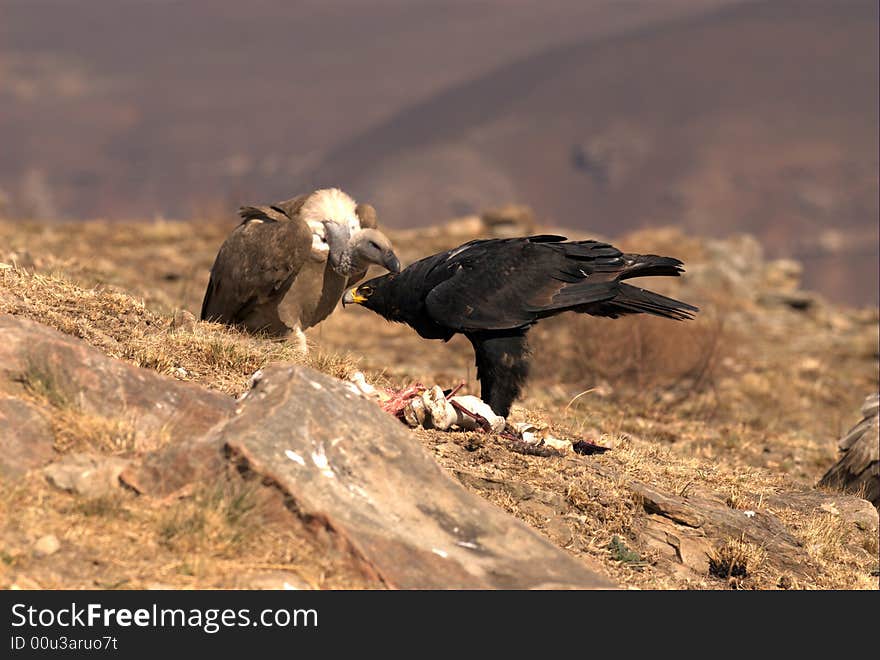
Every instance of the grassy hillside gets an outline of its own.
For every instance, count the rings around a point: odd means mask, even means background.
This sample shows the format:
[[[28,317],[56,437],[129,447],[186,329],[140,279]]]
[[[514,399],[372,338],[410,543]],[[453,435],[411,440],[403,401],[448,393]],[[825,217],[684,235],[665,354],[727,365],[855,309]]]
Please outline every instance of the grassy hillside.
[[[749,236],[717,241],[690,239],[673,230],[653,230],[621,237],[615,244],[627,248],[683,257],[689,272],[680,280],[655,283],[661,290],[702,306],[698,320],[687,324],[637,318],[612,321],[566,316],[540,324],[532,334],[534,374],[512,418],[547,424],[558,436],[589,439],[613,447],[606,455],[590,458],[604,476],[601,484],[584,479],[577,461],[516,454],[501,440],[474,433],[417,432],[416,436],[452,474],[577,556],[596,559],[617,582],[648,588],[724,588],[725,580],[684,576],[633,533],[641,507],[619,480],[634,480],[675,493],[705,494],[738,509],[758,508],[777,492],[810,488],[836,458],[836,437],[855,422],[862,398],[878,386],[878,318],[876,308],[857,310],[838,307],[798,290],[793,264],[766,261]],[[242,392],[252,371],[272,359],[300,360],[283,345],[194,320],[213,256],[228,227],[225,223],[91,223],[70,224],[0,223],[0,262],[13,266],[0,269],[0,311],[30,318],[84,339],[110,355],[233,395]],[[200,491],[177,502],[151,503],[127,494],[93,503],[56,493],[36,475],[25,486],[5,489],[1,506],[19,513],[0,536],[5,546],[4,580],[29,579],[42,586],[92,586],[111,575],[123,586],[247,586],[244,575],[281,568],[302,575],[306,586],[370,586],[277,523],[270,501],[247,504],[252,494]],[[478,392],[469,345],[457,339],[445,344],[421,340],[406,327],[389,324],[363,309],[345,309],[309,332],[311,366],[340,377],[362,368],[373,382],[400,388],[414,381],[451,387],[464,380],[464,392]],[[831,514],[787,513],[786,522],[810,557],[809,574],[784,584],[809,588],[876,587],[877,540],[846,526]],[[98,556],[115,556],[109,568],[80,564],[81,574],[52,572],[21,550],[30,535],[63,522]],[[470,238],[474,223],[465,222],[394,235],[403,262]],[[749,578],[735,583],[746,588],[773,588],[781,576],[756,554]],[[523,492],[549,497],[569,513],[558,516]],[[272,542],[258,547],[245,540],[265,524]],[[520,496],[493,485],[514,479]],[[75,447],[76,427],[63,436]],[[639,561],[626,561],[628,547],[637,553]]]

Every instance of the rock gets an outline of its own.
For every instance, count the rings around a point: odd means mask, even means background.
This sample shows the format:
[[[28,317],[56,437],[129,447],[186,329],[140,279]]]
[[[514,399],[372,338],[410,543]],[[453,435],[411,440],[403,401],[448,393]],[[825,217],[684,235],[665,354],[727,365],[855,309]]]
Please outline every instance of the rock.
[[[202,437],[186,438],[150,453],[139,462],[132,463],[123,470],[119,476],[121,482],[136,492],[157,497],[168,497],[180,492],[185,492],[193,483],[206,483],[221,476],[228,466],[224,454],[224,443],[215,430]]]
[[[793,492],[770,496],[765,499],[765,505],[770,510],[785,508],[808,514],[823,512],[836,516],[862,530],[869,531],[876,534],[878,530],[878,511],[869,501],[850,495],[836,495],[813,491]]]
[[[557,516],[549,519],[542,530],[554,543],[561,547],[568,546],[573,540],[572,530],[568,524],[561,518]]]
[[[535,221],[534,214],[530,207],[523,205],[509,204],[504,206],[485,211],[481,217],[485,230],[490,236],[503,238],[526,235],[534,233],[535,227]]]
[[[451,220],[442,227],[444,233],[454,237],[474,237],[482,235],[485,230],[485,226],[481,217],[474,215],[470,215]],[[425,232],[429,236],[433,228],[428,228]],[[435,232],[439,235],[440,232]]]
[[[314,588],[303,579],[298,574],[287,571],[278,570],[242,576],[239,581],[239,588],[247,589],[266,590],[309,590]]]
[[[703,287],[728,291],[733,295],[748,299],[752,298],[764,269],[763,247],[757,239],[749,235],[736,235],[723,240],[705,240],[706,258],[702,262],[688,265],[688,273],[695,281],[699,281]]]
[[[9,589],[13,591],[18,590],[42,590],[43,588],[38,582],[25,575],[16,575],[12,580]]]
[[[459,447],[453,442],[444,442],[446,443],[441,443],[433,447],[435,454],[442,457],[446,457],[456,455],[459,451]]]
[[[60,542],[54,534],[49,534],[38,539],[34,544],[33,549],[36,556],[41,557],[49,556],[57,552],[60,548]]]
[[[517,502],[533,500],[549,506],[556,513],[561,513],[567,510],[564,497],[557,493],[538,489],[528,484],[511,479],[501,478],[492,478],[476,474],[472,472],[461,470],[455,470],[454,473],[457,479],[465,486],[480,491],[503,491],[510,495]]]
[[[803,272],[803,267],[801,263],[792,259],[778,259],[770,261],[765,265],[763,283],[766,288],[770,289],[786,291],[792,291],[797,290],[800,285]]]
[[[264,377],[242,404],[241,412],[217,431],[240,470],[252,471],[282,490],[299,516],[332,531],[342,545],[388,586],[402,588],[610,588],[612,583],[536,534],[525,525],[452,481],[406,428],[375,405],[352,393],[344,383],[304,367],[274,364],[264,369]]]
[[[8,315],[0,315],[0,396],[29,397],[35,388],[46,401],[46,407],[66,407],[115,421],[123,421],[132,429],[134,449],[149,450],[164,444],[200,436],[217,423],[231,415],[235,404],[230,398],[190,383],[184,383],[109,357],[80,340],[34,322]]]
[[[858,493],[880,509],[880,396],[875,393],[866,398],[861,410],[862,420],[847,432],[839,443],[839,448],[842,453],[841,457],[820,480],[819,486],[837,489],[852,493]]]
[[[815,491],[781,493],[765,498],[760,511],[734,509],[719,501],[702,497],[686,497],[665,493],[654,487],[632,481],[629,488],[640,497],[647,515],[640,531],[641,540],[670,560],[683,564],[701,576],[708,575],[710,556],[732,540],[748,544],[760,550],[766,564],[782,574],[797,577],[807,576],[810,560],[801,544],[775,515],[781,509],[790,509],[812,516],[817,510],[840,516],[860,529],[876,534],[878,526],[877,512],[869,503],[849,495],[829,495]]]
[[[46,467],[43,471],[48,481],[54,486],[60,489],[88,497],[97,497],[109,494],[119,486],[119,476],[128,465],[129,461],[118,457],[89,454],[73,454],[64,457],[57,462]]]
[[[816,295],[810,292],[798,290],[785,291],[779,290],[765,291],[760,294],[758,298],[759,303],[766,306],[784,306],[799,311],[806,311],[814,308],[817,304],[819,299]]]
[[[0,395],[0,477],[17,477],[32,469],[40,467],[50,462],[56,454],[53,449],[54,437],[49,419],[34,403]]]
[[[814,376],[820,373],[823,366],[821,361],[813,357],[807,356],[798,361],[796,368],[800,373],[806,376]]]
[[[176,310],[173,315],[171,323],[171,327],[183,331],[192,331],[199,320],[188,310]]]
[[[798,541],[774,515],[764,511],[743,511],[730,508],[721,502],[699,497],[685,497],[663,492],[653,487],[634,481],[629,484],[630,489],[641,498],[645,511],[649,514],[642,532],[645,542],[668,557],[682,563],[704,577],[708,572],[708,557],[712,550],[729,539],[738,539],[763,548],[779,568],[798,575],[802,575],[807,558]]]

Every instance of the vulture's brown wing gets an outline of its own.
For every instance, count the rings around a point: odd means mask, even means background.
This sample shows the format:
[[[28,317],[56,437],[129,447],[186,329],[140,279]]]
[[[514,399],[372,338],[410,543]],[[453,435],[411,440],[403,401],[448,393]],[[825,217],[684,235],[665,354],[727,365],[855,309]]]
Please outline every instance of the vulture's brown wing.
[[[288,220],[289,216],[284,209],[276,205],[270,206],[244,206],[239,209],[239,215],[242,219],[242,224],[246,223],[252,220],[259,220],[265,222],[276,222]]]
[[[377,229],[378,225],[377,213],[375,209],[372,205],[365,203],[360,203],[355,207],[355,212],[358,217],[360,225],[362,229],[368,228]]]
[[[842,454],[839,459],[820,480],[819,485],[835,488],[848,492],[859,493],[861,497],[870,501],[876,506],[880,506],[880,437],[880,396],[876,392],[865,399],[862,408],[862,420],[845,434],[838,444]]]
[[[290,218],[294,218],[300,211],[305,202],[310,195],[308,194],[303,194],[293,198],[279,202],[274,205],[274,208],[282,211]]]
[[[221,247],[211,271],[211,276],[203,303],[201,318],[229,324],[241,323],[255,306],[278,302],[287,291],[311,250],[311,232],[306,224],[297,218],[269,222],[261,217],[249,217],[235,229]]]

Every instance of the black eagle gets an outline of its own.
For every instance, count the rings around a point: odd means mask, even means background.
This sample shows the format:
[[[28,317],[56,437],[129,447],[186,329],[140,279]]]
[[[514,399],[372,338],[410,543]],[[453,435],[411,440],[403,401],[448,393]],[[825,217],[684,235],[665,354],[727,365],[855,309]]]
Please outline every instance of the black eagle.
[[[567,311],[614,318],[625,314],[646,313],[677,320],[691,319],[698,307],[624,283],[628,279],[645,276],[678,276],[683,270],[680,259],[653,255],[625,254],[613,246],[595,241],[569,241],[563,236],[541,235],[521,238],[475,240],[454,249],[421,259],[397,274],[388,274],[368,281],[346,292],[342,303],[359,303],[389,320],[409,324],[422,338],[448,340],[457,333],[465,334],[474,347],[482,397],[498,415],[508,416],[512,404],[520,393],[528,373],[527,331],[541,319]]]

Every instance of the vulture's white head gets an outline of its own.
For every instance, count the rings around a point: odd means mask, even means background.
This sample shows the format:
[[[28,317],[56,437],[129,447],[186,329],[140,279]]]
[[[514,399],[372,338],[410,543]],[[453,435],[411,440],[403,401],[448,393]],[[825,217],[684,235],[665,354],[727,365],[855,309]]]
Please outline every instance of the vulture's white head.
[[[361,227],[359,218],[356,212],[356,203],[351,197],[341,190],[336,188],[318,190],[309,195],[302,207],[300,213],[302,218],[316,234],[323,238],[325,236],[324,223],[330,222],[347,227],[349,235],[354,235]]]
[[[328,263],[338,274],[348,277],[359,271],[364,271],[372,264],[380,265],[395,273],[400,272],[400,263],[393,249],[391,242],[381,231],[372,228],[360,229],[352,236],[346,227],[327,220],[324,224],[329,249]]]

